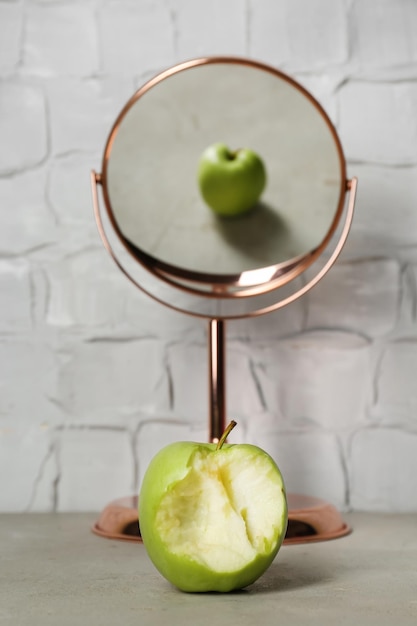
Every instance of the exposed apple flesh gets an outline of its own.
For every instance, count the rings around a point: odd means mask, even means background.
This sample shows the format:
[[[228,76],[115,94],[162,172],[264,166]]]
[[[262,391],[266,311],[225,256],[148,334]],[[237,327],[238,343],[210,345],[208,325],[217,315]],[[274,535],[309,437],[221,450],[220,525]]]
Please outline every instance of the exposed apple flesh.
[[[202,449],[193,454],[189,473],[181,480],[162,498],[155,522],[163,540],[172,553],[192,558],[218,573],[224,573],[243,568],[259,555],[269,554],[276,539],[278,525],[271,524],[271,520],[282,515],[277,506],[281,487],[273,478],[271,469],[262,457],[252,457],[249,465],[247,449],[226,449],[215,454]]]

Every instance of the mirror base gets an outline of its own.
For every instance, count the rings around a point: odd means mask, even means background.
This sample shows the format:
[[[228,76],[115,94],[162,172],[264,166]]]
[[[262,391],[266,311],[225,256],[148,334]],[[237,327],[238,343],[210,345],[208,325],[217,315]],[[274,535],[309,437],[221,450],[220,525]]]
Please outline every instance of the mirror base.
[[[351,529],[343,520],[337,509],[329,503],[323,500],[308,496],[296,494],[288,494],[288,504],[289,508],[287,533],[283,545],[323,541],[342,537],[350,533]],[[140,529],[138,517],[138,496],[128,496],[110,502],[103,510],[92,528],[92,532],[99,536],[110,539],[137,542],[141,542]]]

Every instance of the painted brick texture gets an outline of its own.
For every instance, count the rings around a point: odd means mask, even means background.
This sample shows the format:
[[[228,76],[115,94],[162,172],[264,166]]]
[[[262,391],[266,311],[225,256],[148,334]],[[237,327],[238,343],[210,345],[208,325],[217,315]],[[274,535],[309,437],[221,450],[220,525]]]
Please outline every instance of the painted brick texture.
[[[206,439],[208,409],[206,323],[168,310],[138,291],[118,271],[101,245],[93,217],[89,179],[91,168],[100,171],[103,147],[114,119],[134,90],[157,71],[192,57],[221,54],[245,56],[274,65],[302,83],[325,108],[341,137],[350,176],[359,176],[356,216],[341,259],[320,284],[298,301],[270,315],[227,324],[227,402],[229,415],[240,422],[232,438],[261,445],[278,460],[289,490],[325,498],[343,510],[416,511],[417,407],[417,142],[417,3],[406,0],[252,0],[242,1],[165,0],[0,0],[0,511],[97,511],[114,498],[137,492],[147,463],[161,446],[178,439]]]

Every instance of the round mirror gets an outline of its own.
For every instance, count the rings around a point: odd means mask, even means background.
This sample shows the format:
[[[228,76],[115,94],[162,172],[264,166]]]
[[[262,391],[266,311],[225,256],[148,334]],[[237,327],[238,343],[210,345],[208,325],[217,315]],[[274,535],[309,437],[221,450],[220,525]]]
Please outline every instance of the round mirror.
[[[243,59],[229,58],[208,58],[186,62],[161,73],[138,90],[129,101],[115,122],[105,147],[101,179],[106,208],[113,226],[124,245],[136,259],[150,271],[175,285],[188,286],[193,292],[226,296],[260,294],[276,288],[307,268],[324,249],[335,229],[343,209],[346,187],[346,166],[341,146],[334,128],[325,112],[313,97],[290,77],[266,65]],[[197,180],[198,163],[205,148],[221,142],[234,151],[245,147],[259,155],[266,169],[266,186],[256,205],[247,213],[234,217],[219,217],[204,201]]]

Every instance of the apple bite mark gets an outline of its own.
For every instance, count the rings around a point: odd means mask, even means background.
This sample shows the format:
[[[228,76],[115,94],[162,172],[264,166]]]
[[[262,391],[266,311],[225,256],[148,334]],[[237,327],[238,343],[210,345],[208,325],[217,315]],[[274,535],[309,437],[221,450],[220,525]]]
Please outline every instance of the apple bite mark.
[[[226,446],[214,453],[204,448],[196,451],[190,459],[190,469],[187,476],[173,485],[161,500],[155,523],[157,531],[170,552],[178,556],[186,556],[216,572],[230,572],[238,570],[249,564],[260,554],[265,554],[270,551],[278,534],[282,511],[279,506],[282,496],[282,485],[274,475],[268,459],[261,455],[249,454],[245,447]]]

